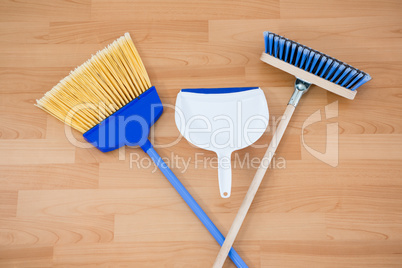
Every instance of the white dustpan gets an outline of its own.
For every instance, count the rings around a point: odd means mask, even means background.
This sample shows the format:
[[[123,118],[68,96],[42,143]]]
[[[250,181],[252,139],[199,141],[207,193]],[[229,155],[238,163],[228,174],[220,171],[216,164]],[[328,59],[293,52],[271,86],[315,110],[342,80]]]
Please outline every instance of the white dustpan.
[[[268,106],[263,92],[260,88],[254,87],[247,87],[243,88],[224,88],[202,89],[184,89],[178,94],[176,102],[175,122],[181,134],[191,143],[200,148],[216,152],[218,157],[218,172],[220,193],[223,198],[229,197],[231,193],[231,155],[233,151],[247,147],[259,139],[265,131],[268,125],[269,117]]]

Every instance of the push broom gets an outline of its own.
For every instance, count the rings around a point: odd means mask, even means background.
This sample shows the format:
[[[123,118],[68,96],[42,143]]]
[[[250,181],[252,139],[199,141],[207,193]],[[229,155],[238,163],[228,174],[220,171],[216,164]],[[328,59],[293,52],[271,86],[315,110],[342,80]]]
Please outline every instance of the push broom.
[[[134,146],[140,146],[151,158],[184,200],[220,245],[223,245],[224,237],[154,149],[148,138],[150,128],[161,115],[163,110],[163,106],[155,88],[151,84],[145,68],[129,34],[127,33],[106,48],[100,51],[89,60],[74,70],[41,98],[35,105],[54,116],[68,125],[83,133],[85,139],[103,152],[115,150],[125,145]],[[248,267],[233,248],[228,255],[238,267]]]
[[[349,65],[322,53],[271,32],[264,32],[265,46],[265,52],[261,55],[261,60],[277,68],[296,76],[296,81],[294,87],[294,92],[289,101],[281,121],[278,126],[276,131],[249,188],[229,231],[225,241],[220,250],[213,266],[215,268],[222,267],[229,251],[238,233],[270,163],[297,105],[302,97],[308,90],[311,85],[314,84],[338,95],[353,100],[356,94],[356,89],[371,79],[369,75]]]

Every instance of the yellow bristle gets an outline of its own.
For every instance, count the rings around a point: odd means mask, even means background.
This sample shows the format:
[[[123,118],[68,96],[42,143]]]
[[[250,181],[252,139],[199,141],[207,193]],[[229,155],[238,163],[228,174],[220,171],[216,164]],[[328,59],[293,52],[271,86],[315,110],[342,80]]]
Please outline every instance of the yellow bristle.
[[[39,100],[37,100],[37,106],[63,122],[83,133],[87,131],[150,88],[151,84],[147,73],[139,55],[131,39],[130,35],[126,33],[107,47],[100,51],[89,60],[70,73],[71,74],[63,79]]]

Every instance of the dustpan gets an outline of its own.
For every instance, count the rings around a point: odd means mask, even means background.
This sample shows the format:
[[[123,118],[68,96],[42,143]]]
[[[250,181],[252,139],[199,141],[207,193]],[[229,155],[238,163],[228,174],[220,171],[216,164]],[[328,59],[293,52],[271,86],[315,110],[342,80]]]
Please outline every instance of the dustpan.
[[[184,89],[178,94],[176,102],[175,121],[180,133],[193,145],[203,149],[215,152],[218,158],[218,178],[221,197],[226,198],[230,197],[231,193],[232,174],[231,167],[231,155],[233,151],[239,150],[251,145],[261,137],[267,128],[269,120],[269,114],[268,107],[264,93],[259,87],[243,87],[241,88],[218,88]]]

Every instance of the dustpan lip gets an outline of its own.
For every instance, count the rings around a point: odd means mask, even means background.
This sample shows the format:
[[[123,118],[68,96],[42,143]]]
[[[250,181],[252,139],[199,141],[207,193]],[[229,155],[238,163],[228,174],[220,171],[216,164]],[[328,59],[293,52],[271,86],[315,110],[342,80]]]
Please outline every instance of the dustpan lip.
[[[193,93],[204,94],[221,94],[234,93],[246,91],[250,90],[259,89],[259,87],[229,87],[227,88],[200,88],[186,89],[182,89],[181,92]]]

